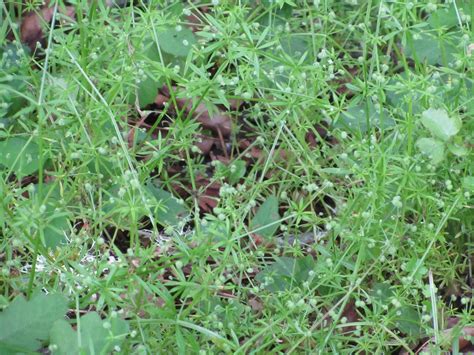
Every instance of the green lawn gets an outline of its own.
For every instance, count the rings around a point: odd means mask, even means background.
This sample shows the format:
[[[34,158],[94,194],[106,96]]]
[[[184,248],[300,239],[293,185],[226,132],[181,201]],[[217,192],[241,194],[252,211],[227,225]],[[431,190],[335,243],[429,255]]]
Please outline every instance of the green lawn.
[[[308,0],[132,1],[51,1],[42,8],[41,1],[0,1],[0,354],[102,354],[327,353],[460,353],[474,350],[473,274],[474,180],[474,37],[472,27],[474,4],[470,1]]]

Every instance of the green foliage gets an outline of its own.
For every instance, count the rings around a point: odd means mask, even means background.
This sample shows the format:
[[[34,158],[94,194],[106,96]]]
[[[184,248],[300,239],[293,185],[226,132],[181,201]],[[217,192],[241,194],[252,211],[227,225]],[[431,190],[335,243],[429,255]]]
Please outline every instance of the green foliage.
[[[280,216],[278,211],[279,207],[278,198],[273,195],[268,197],[265,201],[259,208],[257,212],[253,218],[251,222],[251,230],[257,234],[262,236],[266,238],[270,238],[274,235],[277,230],[279,226],[279,222]]]
[[[316,263],[310,255],[303,258],[281,257],[277,258],[276,261],[269,265],[255,277],[266,289],[273,292],[280,291],[290,290],[294,288],[302,287],[304,282],[314,280],[310,275],[310,271],[317,272]]]
[[[25,38],[22,16],[42,5],[7,1],[0,11],[1,64],[0,81],[0,308],[22,290],[64,291],[77,316],[61,307],[56,316],[42,300],[33,311],[26,301],[16,301],[0,315],[1,352],[102,353],[158,353],[168,349],[180,353],[343,353],[347,351],[369,353],[415,352],[432,336],[435,314],[441,339],[428,350],[437,353],[462,352],[443,340],[449,318],[458,320],[453,335],[472,323],[469,272],[472,249],[473,144],[472,55],[472,12],[467,2],[335,1],[118,1],[114,2],[69,1],[76,19],[68,23],[60,10],[53,29],[50,20],[41,21],[44,42],[31,56],[10,38]],[[6,313],[9,326],[23,310],[36,320],[41,312],[43,320],[32,325],[24,321],[11,342],[2,338]],[[211,121],[202,125],[204,105],[211,116],[229,119],[229,129],[218,132]],[[435,289],[436,302],[427,301]],[[188,104],[199,109],[191,113]]]
[[[378,304],[389,306],[396,305],[397,307],[390,313],[394,314],[392,318],[393,320],[393,326],[399,329],[403,333],[412,336],[417,336],[421,335],[420,318],[419,313],[409,305],[400,305],[393,288],[388,283],[376,283],[371,290],[371,295]]]
[[[116,347],[120,347],[125,337],[128,333],[128,325],[126,321],[116,317],[109,320],[102,320],[96,312],[91,312],[79,318],[77,326],[78,331],[74,331],[66,320],[59,320],[55,322],[50,331],[50,342],[57,347],[55,354],[78,354],[82,353],[99,354],[109,353]]]
[[[62,296],[58,294],[48,294],[38,293],[28,301],[19,295],[4,311],[0,313],[0,352],[5,355],[10,354],[24,353],[32,352],[39,349],[48,339],[50,329],[56,321],[63,318],[67,310],[67,300]]]
[[[444,160],[445,156],[445,150],[443,142],[437,139],[431,138],[419,138],[416,143],[417,148],[419,149],[421,153],[429,157],[433,163],[433,164],[437,164]]]
[[[157,218],[158,223],[165,225],[178,225],[180,221],[181,221],[189,215],[189,213],[185,206],[176,199],[172,194],[153,184],[149,182],[146,186],[147,191],[156,199],[158,205],[154,208],[156,220]]]
[[[335,125],[337,127],[344,128],[352,132],[360,132],[364,133],[373,128],[378,128],[383,129],[394,126],[395,122],[389,115],[385,109],[377,109],[373,103],[369,101],[367,104],[362,103],[356,105],[352,105],[345,111],[344,111]]]
[[[28,61],[25,56],[29,51],[28,47],[20,46],[18,47],[12,44],[7,44],[0,47],[0,119],[4,117],[10,117],[17,113],[26,103],[25,95],[26,84],[29,78],[28,75],[28,66],[26,65]]]
[[[421,122],[434,136],[444,141],[447,141],[459,132],[461,128],[462,124],[461,120],[456,116],[449,116],[445,109],[434,109],[430,108],[422,113],[422,118]]]
[[[178,28],[165,30],[165,31],[158,33],[158,42],[161,49],[165,52],[171,55],[181,57],[186,57],[190,51],[192,47],[196,42],[196,40],[192,31],[186,28],[179,26]]]
[[[227,178],[229,183],[232,185],[236,184],[244,177],[247,170],[246,166],[246,162],[243,160],[236,160],[226,166],[224,165],[219,165],[218,170],[219,168],[219,174],[221,174]]]
[[[435,165],[444,160],[445,156],[445,146],[447,141],[452,139],[460,130],[463,122],[456,116],[449,116],[445,109],[433,109],[431,108],[422,112],[422,117],[421,121],[427,130],[428,129],[435,138],[419,138],[415,144],[422,154],[428,156]],[[448,144],[449,150],[455,155],[462,156],[468,153],[462,145]]]
[[[0,142],[0,164],[18,177],[21,178],[31,174],[38,170],[38,164],[39,152],[37,144],[34,141],[34,139],[28,139],[20,137],[12,137]]]

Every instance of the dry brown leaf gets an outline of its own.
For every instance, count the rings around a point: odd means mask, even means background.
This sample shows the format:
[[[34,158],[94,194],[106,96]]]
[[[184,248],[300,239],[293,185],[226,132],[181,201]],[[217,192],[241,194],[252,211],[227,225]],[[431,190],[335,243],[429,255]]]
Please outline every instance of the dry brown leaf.
[[[200,30],[200,29],[203,25],[203,23],[199,16],[197,12],[193,11],[190,15],[186,16],[187,22],[187,26],[194,32],[196,32]],[[204,6],[200,8],[200,12],[202,13],[206,13],[209,11],[209,7],[205,6]]]
[[[216,142],[216,139],[214,138],[202,135],[199,136],[200,140],[200,141],[196,143],[197,148],[198,147],[202,154],[207,155],[210,153],[212,148]]]
[[[54,11],[54,7],[44,7],[37,12],[29,12],[24,18],[21,25],[20,30],[20,35],[21,41],[25,43],[33,50],[36,48],[37,41],[44,45],[43,23],[50,23],[52,19]],[[58,11],[59,12],[72,20],[75,16],[75,9],[71,6],[67,6],[65,9],[59,8]]]
[[[462,336],[460,336],[458,340],[458,347],[460,351],[462,351],[467,347],[473,344],[468,340]],[[434,343],[434,337],[427,342],[420,348],[418,350],[416,353],[429,352],[430,350],[430,345]],[[467,336],[474,337],[474,327],[464,327],[461,333]],[[442,332],[443,334],[443,338],[445,338],[452,339],[453,335],[452,334],[452,330],[454,329],[447,329]]]
[[[194,117],[204,128],[209,129],[223,136],[229,136],[231,132],[232,124],[230,116],[220,111],[218,113],[211,116],[205,104],[203,103],[198,104],[193,110],[194,105],[192,101],[188,99],[176,98],[176,102],[179,110],[185,110],[188,114],[192,112]],[[161,93],[157,96],[157,101],[163,100],[160,95],[170,98],[171,96],[169,88],[165,85],[160,91]],[[171,88],[174,92],[178,91],[176,87]],[[198,97],[194,100],[201,100]]]
[[[196,183],[197,187],[205,187],[204,191],[197,196],[198,204],[200,208],[203,212],[211,212],[217,205],[219,201],[219,193],[221,186],[221,184],[217,182],[210,183],[209,179],[202,177],[196,177]]]
[[[255,296],[250,298],[248,302],[248,303],[252,310],[256,312],[261,312],[264,308],[263,302],[257,297]]]
[[[458,349],[464,353],[469,353],[474,345],[471,341],[468,340],[463,336],[474,337],[474,327],[464,327],[461,332],[461,335],[458,340]],[[435,338],[433,337],[428,340],[419,347],[415,354],[425,353],[429,353],[431,349],[431,345],[435,344]],[[453,330],[454,329],[450,328],[442,331],[442,338],[449,339],[450,344],[454,340],[452,334]],[[454,327],[458,323],[459,319],[455,318],[450,318],[447,323],[449,327]],[[406,355],[409,353],[406,351],[401,351],[399,355]]]

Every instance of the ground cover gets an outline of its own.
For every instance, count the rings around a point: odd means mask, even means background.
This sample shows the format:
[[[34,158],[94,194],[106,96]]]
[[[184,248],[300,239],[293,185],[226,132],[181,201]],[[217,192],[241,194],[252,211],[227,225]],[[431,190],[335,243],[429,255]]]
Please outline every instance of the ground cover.
[[[0,303],[0,354],[38,352],[57,354],[82,353],[266,353],[270,352],[361,353],[469,352],[474,346],[473,292],[473,148],[474,132],[472,4],[468,1],[437,2],[264,0],[256,1],[73,1],[5,1],[0,4]]]

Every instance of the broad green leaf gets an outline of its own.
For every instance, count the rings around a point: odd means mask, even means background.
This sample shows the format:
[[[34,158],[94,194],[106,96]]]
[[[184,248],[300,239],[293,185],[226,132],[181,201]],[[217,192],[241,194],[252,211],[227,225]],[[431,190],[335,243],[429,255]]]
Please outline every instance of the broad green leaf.
[[[0,107],[0,118],[3,116],[11,116],[18,112],[25,105],[26,100],[21,94],[25,93],[29,77],[28,71],[29,67],[29,48],[26,46],[19,47],[17,44],[9,43],[3,46],[0,46],[0,102],[6,106],[4,107]]]
[[[413,335],[419,335],[420,329],[420,319],[418,314],[412,307],[408,306],[403,306],[397,311],[401,312],[401,315],[397,315],[394,319],[394,325],[401,331],[406,334]],[[389,305],[395,294],[394,290],[392,288],[389,284],[384,282],[385,283],[376,283],[370,292],[370,296],[371,296],[373,300],[382,305]]]
[[[72,329],[68,322],[61,320],[56,321],[53,326],[50,333],[50,343],[56,345],[58,349],[57,354],[105,354],[111,352],[115,346],[120,346],[124,339],[124,337],[128,332],[128,323],[120,318],[111,318],[110,321],[106,320],[102,320],[96,312],[90,312],[80,318],[78,324],[78,333]]]
[[[183,27],[179,29],[171,29],[161,32],[157,35],[160,47],[163,51],[172,55],[182,57],[186,57],[194,44],[196,43],[195,37],[192,31]]]
[[[147,191],[156,199],[157,205],[154,210],[156,219],[158,223],[166,225],[176,225],[184,218],[189,214],[188,210],[186,209],[184,205],[179,203],[177,199],[170,193],[150,183],[146,185]]]
[[[0,353],[4,355],[9,354],[16,354],[15,348],[19,352],[31,352],[39,349],[48,338],[50,329],[55,321],[62,319],[67,311],[67,301],[62,295],[56,294],[47,294],[40,293],[33,296],[31,300],[27,301],[21,296],[17,297],[4,311],[0,313]]]
[[[55,248],[66,242],[65,232],[70,231],[69,215],[71,214],[58,203],[62,198],[58,183],[43,184],[42,193],[38,194],[38,186],[35,184],[35,191],[37,194],[36,198],[40,204],[46,206],[43,221],[43,235],[44,239],[43,242],[46,248]]]
[[[367,106],[363,103],[351,106],[345,111],[341,115],[338,121],[336,122],[335,127],[339,128],[343,128],[353,132],[358,131],[365,133],[372,126],[382,129],[394,126],[395,122],[389,115],[387,111],[384,109],[378,111],[370,101]]]
[[[246,170],[246,165],[245,161],[241,160],[237,160],[233,162],[232,162],[230,166],[230,170],[229,179],[230,184],[235,184],[239,182],[241,178],[243,178],[245,174]]]
[[[410,112],[414,114],[421,113],[422,107],[420,98],[421,94],[411,89],[409,85],[404,82],[405,80],[409,81],[412,74],[409,72],[404,72],[401,74],[396,76],[389,79],[386,91],[387,98],[390,105],[399,108],[406,113]]]
[[[414,258],[413,258],[408,261],[406,265],[405,272],[411,275],[416,280],[422,280],[422,278],[426,275],[428,271],[426,267],[422,264],[419,264],[419,260]]]
[[[435,109],[431,108],[422,112],[422,117],[421,122],[435,137],[439,138],[444,141],[448,140],[453,136],[457,134],[461,128],[462,122],[459,117],[455,116],[449,116],[446,110],[442,109]]]
[[[419,336],[422,330],[421,327],[421,321],[419,313],[413,308],[409,306],[403,306],[398,310],[401,314],[396,316],[395,323],[396,327],[403,333],[412,336]]]
[[[429,16],[428,23],[433,29],[438,29],[443,27],[448,29],[458,25],[458,20],[455,8],[452,4],[449,8],[442,8],[435,11]]]
[[[298,35],[292,34],[294,35],[289,35],[284,37],[280,39],[280,43],[284,51],[291,57],[298,60],[312,47],[309,45],[311,39],[307,36],[303,36],[299,34]],[[309,56],[305,61],[310,61]]]
[[[184,7],[182,3],[178,2],[171,2],[171,4],[165,8],[165,10],[168,16],[171,16],[175,18],[179,18],[183,15],[183,11]]]
[[[274,263],[270,264],[256,276],[257,281],[263,284],[266,289],[273,292],[278,291],[282,291],[290,289],[293,287],[300,287],[305,281],[309,280],[309,272],[314,271],[317,267],[314,260],[310,255],[303,258],[281,257],[277,258]]]
[[[12,116],[20,110],[26,103],[26,99],[18,93],[23,93],[26,89],[26,84],[28,77],[19,75],[15,75],[10,78],[0,78],[0,101],[8,106],[5,108],[1,108],[0,117],[5,116]]]
[[[405,51],[406,56],[410,58],[416,59],[421,62],[426,62],[432,65],[436,64],[440,61],[440,57],[439,42],[433,35],[426,33],[415,33],[414,36],[416,38],[409,40]]]
[[[440,64],[446,65],[455,59],[454,53],[460,52],[459,51],[454,44],[457,34],[449,34],[442,37],[437,37],[433,34],[426,31],[413,33],[411,37],[408,39],[405,51],[406,56],[423,63],[424,62],[431,65]]]
[[[474,192],[474,176],[467,176],[463,178],[462,183],[463,187],[469,191]]]
[[[391,287],[388,283],[376,283],[373,287],[370,293],[370,296],[376,301],[382,304],[387,304],[390,302],[390,298],[393,297],[394,293]]]
[[[423,155],[429,156],[433,164],[438,164],[444,159],[445,153],[444,143],[436,139],[430,138],[421,138],[416,141],[416,146],[420,151]]]
[[[257,20],[263,26],[269,26],[270,24],[274,26],[281,26],[285,24],[289,18],[291,18],[293,10],[291,5],[285,3],[282,7],[276,6],[272,6],[275,4],[269,0],[262,0],[262,4],[265,10],[269,9],[272,5],[271,11],[269,11]]]
[[[154,103],[158,93],[158,89],[162,87],[162,82],[154,79],[147,75],[145,80],[141,81],[138,85],[137,90],[139,105],[142,108],[150,104]],[[136,95],[132,95],[133,101]]]
[[[44,245],[48,248],[55,248],[61,245],[66,242],[65,232],[69,231],[70,227],[69,220],[69,213],[66,211],[59,212],[55,207],[49,206],[46,210],[45,214],[48,215],[47,219],[47,223],[43,231],[44,235]]]
[[[35,172],[38,170],[38,162],[39,152],[38,147],[34,142],[29,139],[15,137],[0,141],[0,164],[2,165],[15,174],[19,179]]]
[[[280,223],[276,221],[280,219],[279,211],[278,213],[279,205],[278,200],[276,196],[272,195],[261,205],[256,214],[252,220],[250,229],[257,234],[262,236],[266,238],[271,238],[275,233],[278,228]]]
[[[461,144],[449,143],[448,144],[448,150],[453,154],[459,157],[465,156],[469,153],[468,149]]]

